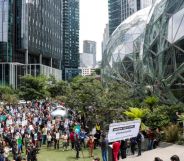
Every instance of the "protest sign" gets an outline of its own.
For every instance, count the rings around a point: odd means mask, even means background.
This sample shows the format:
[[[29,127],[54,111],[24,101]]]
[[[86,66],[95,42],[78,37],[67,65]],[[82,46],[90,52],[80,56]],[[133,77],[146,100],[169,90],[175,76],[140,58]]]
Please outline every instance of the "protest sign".
[[[132,121],[117,123],[113,123],[109,125],[108,141],[111,142],[123,140],[128,139],[134,137],[136,137],[138,134],[140,126],[141,120],[134,120],[136,121]]]

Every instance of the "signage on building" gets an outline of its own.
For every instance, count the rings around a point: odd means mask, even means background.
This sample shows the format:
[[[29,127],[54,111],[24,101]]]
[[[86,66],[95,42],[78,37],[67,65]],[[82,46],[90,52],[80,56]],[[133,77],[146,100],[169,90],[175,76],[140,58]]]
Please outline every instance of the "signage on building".
[[[113,123],[109,125],[108,141],[111,142],[112,142],[128,139],[134,137],[136,137],[139,131],[140,126],[141,122],[141,120],[134,120],[136,121],[132,121],[117,123]]]

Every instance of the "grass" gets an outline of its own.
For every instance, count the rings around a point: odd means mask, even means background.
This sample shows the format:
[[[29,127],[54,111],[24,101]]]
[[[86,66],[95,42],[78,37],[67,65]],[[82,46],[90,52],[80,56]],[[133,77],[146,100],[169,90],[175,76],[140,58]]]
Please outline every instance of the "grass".
[[[39,151],[38,158],[37,156],[38,160],[39,161],[76,161],[75,155],[76,157],[76,151],[72,150],[64,151],[63,153],[62,149],[56,150],[52,148],[50,149],[46,149],[48,148],[44,147]],[[93,159],[94,158],[89,158],[89,154],[87,149],[84,149],[83,152],[83,156],[81,150],[80,152],[80,159],[79,157],[78,161],[92,161]],[[94,152],[94,156],[97,156],[101,158],[101,154],[100,149],[95,149]],[[84,159],[83,157],[84,154]]]

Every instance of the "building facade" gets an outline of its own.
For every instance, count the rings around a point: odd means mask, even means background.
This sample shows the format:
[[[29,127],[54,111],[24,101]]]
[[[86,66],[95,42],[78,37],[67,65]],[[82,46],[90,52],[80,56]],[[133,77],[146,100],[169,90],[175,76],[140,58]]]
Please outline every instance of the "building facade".
[[[64,14],[63,21],[63,56],[62,63],[63,75],[63,79],[67,80],[72,78],[79,74],[78,68],[79,66],[79,0],[64,0],[63,3],[63,10]]]
[[[80,67],[85,67],[94,68],[94,63],[95,65],[94,59],[94,55],[90,53],[81,53],[80,56]]]
[[[83,53],[90,54],[93,56],[93,69],[96,65],[96,42],[95,41],[85,40],[83,42]]]
[[[173,1],[169,0],[156,0],[150,11],[146,12],[147,8],[134,14],[121,23],[121,24],[113,33],[105,50],[106,56],[103,62],[103,68],[102,73],[103,77],[103,81],[108,82],[106,81],[115,80],[127,84],[134,92],[134,96],[142,98],[151,95],[157,96],[161,102],[168,104],[176,104],[180,102],[184,102],[184,47],[184,1],[178,0]]]
[[[113,32],[121,23],[123,21],[131,15],[137,11],[146,7],[150,5],[151,5],[153,0],[108,0],[109,20],[109,34],[111,35]]]
[[[79,68],[81,71],[81,75],[85,77],[86,76],[91,76],[95,73],[95,69],[93,68],[81,67]]]
[[[15,67],[17,63],[21,65],[36,64],[39,66],[45,67],[48,66],[52,68],[60,71],[59,73],[61,74],[61,62],[63,50],[63,4],[61,0],[57,0],[53,1],[49,0],[45,1],[45,0],[0,0],[0,61],[2,65],[0,71],[2,75],[1,84],[10,84],[10,73],[12,73],[11,63],[15,65]],[[21,75],[21,73],[17,73],[12,79],[17,80]],[[36,71],[42,75],[41,68],[42,67],[38,67]],[[7,64],[7,69],[3,68],[4,64]],[[25,73],[27,73],[27,67],[25,67]],[[62,78],[60,76],[56,78]]]

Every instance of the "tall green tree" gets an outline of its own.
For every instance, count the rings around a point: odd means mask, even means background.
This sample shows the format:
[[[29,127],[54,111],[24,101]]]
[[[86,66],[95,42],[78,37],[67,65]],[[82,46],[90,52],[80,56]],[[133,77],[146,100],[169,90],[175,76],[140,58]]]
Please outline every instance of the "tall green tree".
[[[70,84],[71,90],[68,96],[68,98],[66,102],[66,105],[74,109],[80,113],[81,114],[84,126],[85,126],[87,118],[89,120],[96,118],[96,115],[94,111],[96,110],[97,106],[97,102],[99,95],[100,97],[101,92],[103,89],[100,81],[92,77],[83,77],[77,76],[79,77],[74,78]]]
[[[40,99],[44,99],[49,96],[49,92],[47,91],[48,81],[46,77],[41,75],[37,77],[35,77],[31,75],[26,75],[21,78],[21,86],[19,88],[19,92],[20,98],[22,98],[26,100],[26,101],[29,100]]]

